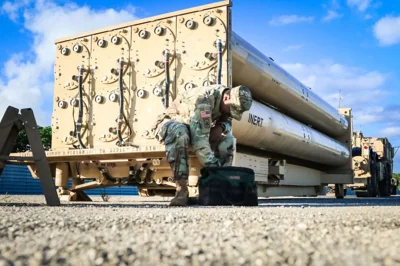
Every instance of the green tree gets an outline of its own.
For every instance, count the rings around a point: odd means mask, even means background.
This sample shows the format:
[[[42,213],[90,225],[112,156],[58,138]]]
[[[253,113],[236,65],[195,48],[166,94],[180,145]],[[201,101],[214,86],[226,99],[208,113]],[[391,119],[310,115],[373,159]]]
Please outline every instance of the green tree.
[[[27,135],[25,129],[22,129],[18,134],[16,142],[14,145],[12,152],[24,152],[31,149],[30,148],[30,147]],[[38,131],[39,129],[39,134],[41,138],[42,143],[45,150],[49,150],[51,146],[52,131],[50,126],[42,127],[39,126]]]
[[[393,173],[392,176],[393,178],[397,179],[397,185],[398,183],[400,187],[400,173]]]
[[[52,131],[51,126],[47,126],[45,127],[39,127],[39,135],[40,133],[42,143],[45,150],[49,150],[51,147],[52,135]]]

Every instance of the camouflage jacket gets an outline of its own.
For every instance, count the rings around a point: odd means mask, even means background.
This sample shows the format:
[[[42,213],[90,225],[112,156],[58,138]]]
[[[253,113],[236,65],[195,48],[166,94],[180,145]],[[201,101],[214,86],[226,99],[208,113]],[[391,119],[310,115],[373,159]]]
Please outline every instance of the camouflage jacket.
[[[153,134],[157,135],[156,131],[160,124],[161,124],[167,120],[173,120],[187,125],[190,131],[191,143],[196,151],[201,150],[201,154],[197,153],[200,160],[204,165],[209,164],[209,161],[216,161],[213,157],[213,153],[211,149],[209,140],[211,128],[217,124],[217,123],[223,127],[225,135],[226,134],[230,133],[232,128],[231,123],[232,118],[228,115],[220,113],[220,105],[223,93],[228,88],[219,84],[211,86],[196,88],[179,95],[162,114],[160,114],[152,128]],[[158,140],[162,142],[164,140]]]
[[[231,131],[231,117],[220,114],[220,104],[223,92],[228,88],[226,86],[220,85],[207,86],[209,87],[196,88],[179,95],[162,114],[157,117],[157,121],[153,124],[152,130],[156,129],[157,125],[165,119],[170,119],[190,126],[194,119],[201,127],[203,131],[209,133],[210,128],[217,123],[223,123],[227,131]]]

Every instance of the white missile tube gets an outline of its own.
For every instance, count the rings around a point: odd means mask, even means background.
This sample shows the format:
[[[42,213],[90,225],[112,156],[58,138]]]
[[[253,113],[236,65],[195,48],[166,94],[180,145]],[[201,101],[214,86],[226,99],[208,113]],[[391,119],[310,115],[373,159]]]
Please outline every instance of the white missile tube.
[[[253,101],[251,109],[243,114],[241,121],[233,120],[233,134],[237,140],[237,143],[259,149],[265,150],[306,160],[330,166],[340,166],[349,161],[349,152],[348,148],[339,142],[265,105]]]
[[[232,31],[231,45],[232,49],[232,78],[234,86],[240,85],[244,85],[252,89],[253,97],[258,101],[267,103],[278,108],[283,113],[330,136],[335,137],[343,136],[347,132],[348,122],[338,111],[278,65],[270,58],[263,54],[239,36]]]

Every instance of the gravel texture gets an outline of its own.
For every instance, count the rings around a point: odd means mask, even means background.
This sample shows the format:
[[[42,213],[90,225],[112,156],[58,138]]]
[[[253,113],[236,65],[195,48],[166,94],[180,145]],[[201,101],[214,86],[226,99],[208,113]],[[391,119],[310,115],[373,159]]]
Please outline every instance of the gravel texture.
[[[65,203],[60,207],[46,207],[42,197],[13,196],[9,197],[0,194],[0,265],[203,265],[368,265],[400,265],[400,197],[370,200],[364,199],[350,199],[338,200],[330,198],[271,199],[261,200],[259,207],[191,207],[187,208],[167,207],[168,199],[155,199],[139,202],[137,198],[120,198],[111,196],[110,202],[102,202],[98,197],[94,203]]]

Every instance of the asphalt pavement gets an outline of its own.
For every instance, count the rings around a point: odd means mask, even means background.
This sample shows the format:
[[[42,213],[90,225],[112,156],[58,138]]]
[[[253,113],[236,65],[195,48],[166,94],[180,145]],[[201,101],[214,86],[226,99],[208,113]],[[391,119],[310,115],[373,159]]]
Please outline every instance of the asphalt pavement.
[[[205,207],[195,206],[184,208],[168,207],[169,198],[148,198],[110,196],[109,202],[105,202],[99,197],[93,197],[94,203],[64,203],[59,207],[47,207],[42,196],[12,196],[0,195],[0,265],[273,265],[400,265],[400,196],[373,199],[348,197],[339,201],[333,197],[260,199],[258,207]]]

